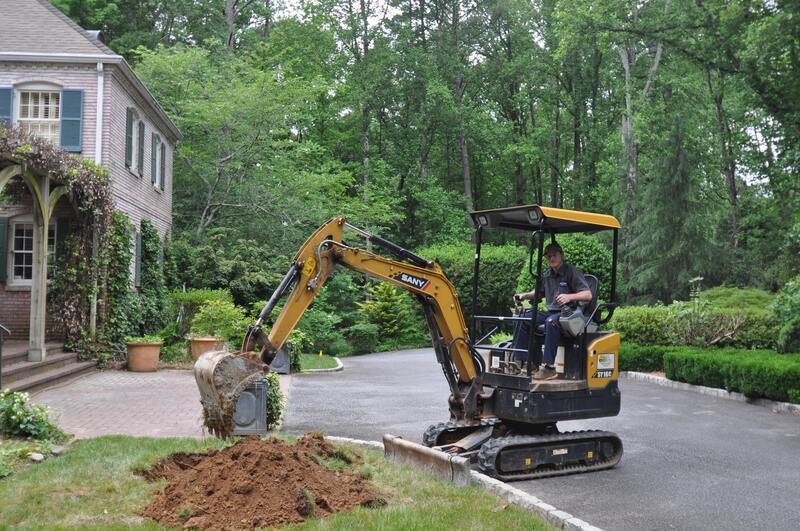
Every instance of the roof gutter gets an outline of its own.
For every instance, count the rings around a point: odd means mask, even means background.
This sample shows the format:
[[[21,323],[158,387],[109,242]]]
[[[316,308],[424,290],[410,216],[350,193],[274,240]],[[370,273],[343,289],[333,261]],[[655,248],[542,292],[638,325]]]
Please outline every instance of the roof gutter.
[[[182,138],[182,134],[166,114],[163,109],[143,83],[134,73],[123,57],[119,55],[103,54],[78,54],[56,53],[14,52],[0,52],[0,61],[21,61],[67,63],[100,63],[117,65],[125,77],[154,109],[165,127],[171,134],[175,142]]]

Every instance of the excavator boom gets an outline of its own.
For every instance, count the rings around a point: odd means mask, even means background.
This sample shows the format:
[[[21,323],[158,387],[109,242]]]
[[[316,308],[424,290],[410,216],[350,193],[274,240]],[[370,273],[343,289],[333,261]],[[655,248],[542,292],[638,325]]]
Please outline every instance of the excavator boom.
[[[471,347],[467,329],[455,289],[437,264],[416,255],[389,241],[352,226],[341,216],[333,218],[320,227],[301,247],[295,256],[289,270],[264,307],[255,323],[248,328],[242,351],[238,355],[218,352],[206,354],[197,361],[194,371],[204,408],[206,424],[214,433],[225,436],[231,432],[233,412],[239,395],[249,383],[261,375],[264,367],[272,363],[302,316],[338,265],[396,285],[410,292],[422,303],[437,356],[452,392],[451,409],[456,418],[477,416],[476,404],[482,360]],[[382,247],[401,259],[390,259],[363,248],[349,246],[344,241],[344,229],[349,229],[372,244]],[[267,318],[287,292],[286,302],[268,334],[262,329]],[[258,358],[244,353],[258,350]]]

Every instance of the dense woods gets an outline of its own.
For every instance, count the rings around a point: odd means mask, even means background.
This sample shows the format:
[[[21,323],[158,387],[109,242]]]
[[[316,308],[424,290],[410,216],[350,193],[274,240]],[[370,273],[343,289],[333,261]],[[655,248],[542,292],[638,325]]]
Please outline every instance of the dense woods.
[[[173,250],[181,281],[212,289],[236,281],[261,298],[285,269],[287,261],[311,230],[336,213],[411,248],[470,241],[467,210],[533,203],[611,213],[622,220],[623,295],[630,303],[687,298],[690,279],[701,276],[706,287],[722,284],[777,290],[800,272],[800,4],[791,1],[723,0],[487,0],[311,0],[292,3],[264,0],[52,0],[82,27],[103,30],[108,45],[129,60],[184,135],[175,157]]]

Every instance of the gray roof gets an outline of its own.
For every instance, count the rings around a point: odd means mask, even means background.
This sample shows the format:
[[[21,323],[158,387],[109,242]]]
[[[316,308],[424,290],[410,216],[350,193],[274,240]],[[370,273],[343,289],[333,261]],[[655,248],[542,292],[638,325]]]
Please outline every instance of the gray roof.
[[[0,31],[0,51],[5,52],[32,53],[52,53],[118,56],[114,52],[102,43],[91,38],[89,34],[46,0],[0,0],[0,20],[2,20],[2,31]]]

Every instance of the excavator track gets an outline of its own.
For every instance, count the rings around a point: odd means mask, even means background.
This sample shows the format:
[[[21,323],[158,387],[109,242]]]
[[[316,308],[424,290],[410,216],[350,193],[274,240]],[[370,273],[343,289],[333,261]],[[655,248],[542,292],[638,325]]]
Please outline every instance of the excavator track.
[[[452,443],[468,435],[472,432],[485,427],[498,425],[501,421],[497,418],[488,418],[484,419],[480,419],[479,423],[460,421],[451,421],[443,422],[432,425],[427,428],[422,437],[423,445],[431,447]],[[442,437],[446,435],[446,440]]]
[[[492,439],[486,442],[481,448],[478,454],[478,467],[481,472],[504,481],[514,481],[572,474],[613,468],[620,460],[623,452],[622,443],[618,436],[611,432],[594,430],[561,433],[552,435],[518,435]]]

